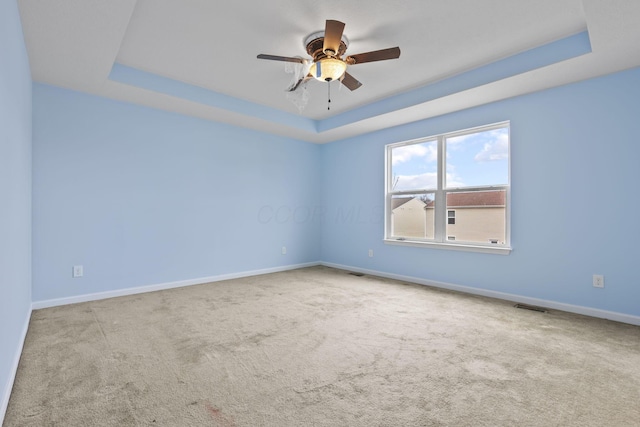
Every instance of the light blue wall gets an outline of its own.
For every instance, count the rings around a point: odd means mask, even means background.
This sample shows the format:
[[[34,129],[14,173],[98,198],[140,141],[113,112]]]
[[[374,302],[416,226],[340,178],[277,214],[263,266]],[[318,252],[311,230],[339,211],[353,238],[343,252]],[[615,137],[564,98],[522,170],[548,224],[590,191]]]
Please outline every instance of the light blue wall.
[[[309,144],[104,99],[38,84],[34,89],[34,301],[322,260],[328,262],[640,316],[640,286],[630,265],[634,253],[633,242],[640,237],[640,223],[632,220],[640,205],[632,190],[640,175],[636,162],[640,155],[636,135],[640,134],[640,68],[321,146]],[[512,121],[512,254],[505,256],[383,245],[384,144],[506,120]],[[605,290],[591,287],[592,274],[605,274]],[[84,264],[85,278],[71,279],[71,266]],[[281,245],[289,248],[286,257],[280,254]],[[374,259],[366,255],[370,247],[375,253]]]
[[[29,65],[16,0],[0,0],[0,7],[0,423],[3,416],[13,377],[17,353],[20,348],[24,329],[30,311],[31,301],[31,81]]]
[[[520,97],[322,146],[323,194],[325,211],[321,258],[327,262],[508,293],[640,316],[640,280],[635,266],[640,235],[640,200],[635,191],[640,178],[640,68]],[[511,120],[512,179],[512,253],[506,256],[387,245],[383,243],[384,146],[389,143],[497,122]],[[592,288],[592,274],[604,274],[606,289]],[[374,248],[374,258],[368,258],[367,251]]]
[[[34,84],[34,139],[33,301],[39,301],[71,296],[319,261],[320,218],[312,214],[320,204],[318,196],[320,187],[319,146],[193,118],[114,101],[40,84]],[[72,265],[84,265],[84,278],[72,278]],[[287,246],[287,255],[281,255],[281,246]]]

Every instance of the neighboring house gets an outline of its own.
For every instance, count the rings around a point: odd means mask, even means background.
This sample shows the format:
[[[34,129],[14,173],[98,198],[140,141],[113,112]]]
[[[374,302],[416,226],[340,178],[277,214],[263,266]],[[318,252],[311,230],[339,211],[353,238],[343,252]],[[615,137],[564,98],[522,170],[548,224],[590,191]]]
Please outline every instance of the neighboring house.
[[[506,211],[505,196],[505,191],[483,191],[480,192],[451,193],[447,195],[447,239],[465,241],[500,244],[505,244],[505,215]]]
[[[429,209],[430,215],[427,214],[427,205],[418,197],[398,197],[392,199],[392,211],[393,235],[403,237],[434,238],[433,208]]]
[[[504,244],[505,236],[505,216],[506,208],[504,191],[481,191],[473,192],[447,193],[447,239],[451,240],[500,244]],[[400,197],[392,199],[393,229],[393,235],[399,237],[434,238],[434,201],[423,202],[419,197]]]

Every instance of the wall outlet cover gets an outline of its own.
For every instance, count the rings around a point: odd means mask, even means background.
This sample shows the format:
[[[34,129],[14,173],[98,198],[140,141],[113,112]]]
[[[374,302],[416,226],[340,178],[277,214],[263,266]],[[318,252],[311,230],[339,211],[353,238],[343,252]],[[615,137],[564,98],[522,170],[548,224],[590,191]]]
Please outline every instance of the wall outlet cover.
[[[72,277],[76,278],[84,276],[83,275],[83,266],[81,265],[75,265],[74,267],[73,265],[72,276]]]
[[[593,287],[600,288],[604,288],[604,276],[602,275],[593,275]]]

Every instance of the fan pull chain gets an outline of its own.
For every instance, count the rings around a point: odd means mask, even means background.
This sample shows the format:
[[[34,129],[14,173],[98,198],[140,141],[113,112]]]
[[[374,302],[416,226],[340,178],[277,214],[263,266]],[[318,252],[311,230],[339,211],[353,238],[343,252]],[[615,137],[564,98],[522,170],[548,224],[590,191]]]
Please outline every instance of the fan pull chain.
[[[330,104],[331,102],[330,95],[331,97],[330,92],[330,85],[331,81],[326,82],[328,83],[328,105],[327,110],[330,110]]]

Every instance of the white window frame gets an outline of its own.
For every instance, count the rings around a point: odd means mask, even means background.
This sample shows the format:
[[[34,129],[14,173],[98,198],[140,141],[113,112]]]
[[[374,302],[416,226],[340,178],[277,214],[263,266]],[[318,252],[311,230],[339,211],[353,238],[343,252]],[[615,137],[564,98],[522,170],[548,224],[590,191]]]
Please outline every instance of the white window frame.
[[[401,142],[386,145],[385,150],[385,222],[384,243],[394,245],[425,247],[442,249],[488,253],[507,255],[512,251],[510,240],[511,222],[511,211],[510,207],[511,193],[511,149],[510,122],[506,121],[493,124]],[[446,173],[446,139],[463,135],[499,129],[507,127],[509,135],[508,181],[507,185],[474,186],[455,188],[445,188]],[[448,218],[448,210],[446,204],[446,194],[455,192],[486,191],[489,190],[505,190],[505,244],[499,245],[490,243],[454,241],[448,240],[446,229]],[[398,147],[422,143],[436,140],[438,149],[437,166],[437,188],[431,188],[418,190],[394,191],[391,160],[392,150]],[[435,202],[434,239],[395,236],[392,235],[392,197],[402,195],[420,195],[422,194],[435,194]]]

